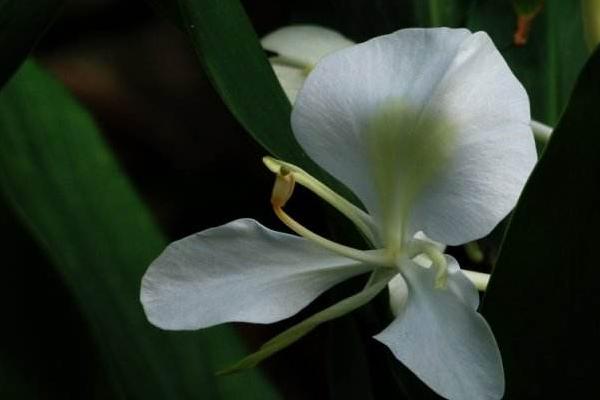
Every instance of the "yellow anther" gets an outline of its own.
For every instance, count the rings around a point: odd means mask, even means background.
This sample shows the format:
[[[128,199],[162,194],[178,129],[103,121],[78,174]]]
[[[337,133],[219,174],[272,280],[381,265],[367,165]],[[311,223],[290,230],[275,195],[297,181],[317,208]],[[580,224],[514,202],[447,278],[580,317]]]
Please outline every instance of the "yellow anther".
[[[331,251],[354,260],[377,266],[393,266],[383,255],[383,250],[376,250],[364,251],[339,244],[323,237],[311,231],[299,223],[286,213],[283,208],[292,195],[294,190],[295,182],[294,173],[285,166],[277,166],[275,173],[276,175],[274,186],[272,192],[271,201],[273,208],[275,214],[286,226],[299,235]]]
[[[376,233],[376,229],[370,216],[362,210],[351,203],[336,193],[324,184],[313,177],[297,166],[266,156],[263,161],[267,168],[278,176],[288,176],[296,183],[303,186],[311,191],[336,209],[352,221],[365,236],[369,240],[372,245],[378,245],[378,239]],[[285,183],[281,182],[285,189]],[[282,189],[282,195],[286,191]],[[283,196],[282,199],[290,199]]]
[[[279,172],[276,175],[275,181],[272,192],[271,198],[271,202],[273,206],[279,208],[284,207],[287,202],[291,197],[293,193],[295,185],[295,181],[292,173],[285,168],[281,168]]]
[[[414,239],[411,243],[409,249],[409,257],[414,258],[421,254],[428,258],[431,262],[432,267],[436,269],[436,272],[434,284],[435,288],[444,288],[447,286],[448,276],[448,264],[443,253],[435,244],[419,239]]]

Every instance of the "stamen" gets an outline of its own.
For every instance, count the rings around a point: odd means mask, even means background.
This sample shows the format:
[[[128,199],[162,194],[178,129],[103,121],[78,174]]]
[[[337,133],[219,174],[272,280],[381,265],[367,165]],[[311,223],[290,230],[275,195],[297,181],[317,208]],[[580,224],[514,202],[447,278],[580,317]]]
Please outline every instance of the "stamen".
[[[296,221],[283,210],[283,207],[292,195],[294,186],[294,177],[290,172],[284,175],[280,174],[277,175],[272,194],[271,202],[275,213],[280,220],[293,231],[299,235],[307,239],[312,241],[325,248],[343,256],[372,265],[384,267],[394,267],[393,262],[385,257],[384,251],[380,250],[374,250],[366,251],[360,250],[339,244],[323,237],[311,231]]]
[[[425,255],[432,262],[432,266],[436,269],[435,283],[434,288],[446,288],[448,277],[448,265],[443,253],[439,248],[432,243],[427,242],[423,240],[414,239],[409,248],[409,256],[411,259],[421,254]]]
[[[276,175],[276,179],[273,188],[271,198],[271,202],[274,207],[284,207],[287,202],[291,197],[295,186],[295,181],[292,175],[286,170],[282,168],[280,173]]]
[[[324,184],[313,177],[297,166],[267,156],[262,158],[264,163],[274,174],[279,175],[285,174],[291,176],[294,181],[308,189],[324,200],[349,219],[350,219],[372,244],[377,244],[377,239],[376,230],[373,222],[370,216],[362,210],[351,203],[347,200],[336,193]]]

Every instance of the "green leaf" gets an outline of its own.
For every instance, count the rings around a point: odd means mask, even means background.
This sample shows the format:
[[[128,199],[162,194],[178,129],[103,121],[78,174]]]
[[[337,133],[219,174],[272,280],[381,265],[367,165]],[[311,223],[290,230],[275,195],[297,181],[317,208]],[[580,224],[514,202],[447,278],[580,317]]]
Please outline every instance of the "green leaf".
[[[0,61],[0,89],[24,60],[38,40],[53,21],[64,4],[65,0],[38,0],[34,2],[19,0],[0,0]]]
[[[246,14],[238,0],[179,0],[184,24],[206,73],[211,80],[215,88],[231,112],[242,125],[266,150],[282,160],[300,166],[312,175],[342,195],[356,204],[357,200],[350,191],[315,164],[306,154],[297,142],[291,130],[290,121],[291,106],[278,82]]]
[[[544,0],[512,0],[513,6],[518,16],[531,16],[537,13],[542,8],[544,4]]]
[[[364,41],[376,36],[387,34],[399,29],[420,26],[460,26],[464,24],[470,4],[473,0],[397,0],[393,1],[385,0],[330,0],[326,2],[319,0],[305,0],[301,2],[295,2],[291,5],[292,13],[291,23],[304,23],[321,25],[338,31],[355,41]]]
[[[550,125],[555,125],[565,106],[576,79],[588,55],[585,43],[582,22],[580,1],[548,0],[544,1],[544,6],[541,12],[532,23],[529,39],[525,46],[518,47],[513,44],[513,35],[518,21],[512,1],[480,0],[471,9],[468,26],[472,31],[483,30],[490,35],[517,77],[524,85],[530,97],[533,118]]]
[[[105,365],[126,399],[193,399],[206,398],[239,399],[242,393],[245,398],[268,399],[277,397],[256,371],[227,380],[214,378],[215,365],[242,354],[241,345],[229,328],[221,327],[201,333],[171,333],[158,330],[147,322],[139,301],[140,279],[149,263],[165,247],[165,241],[103,142],[91,118],[69,95],[64,88],[33,63],[27,62],[0,94],[0,188],[32,234],[43,247],[73,293],[90,325]]]
[[[180,0],[183,18],[188,32],[206,72],[211,79],[216,89],[233,114],[249,133],[270,152],[291,163],[302,165],[306,163],[306,156],[300,149],[291,132],[290,121],[291,106],[279,85],[249,20],[238,0]]]
[[[442,26],[453,27],[462,26],[466,18],[467,10],[471,0],[412,0],[415,14],[415,21],[417,26],[436,27]]]
[[[497,338],[503,357],[507,381],[507,399],[586,398],[597,391],[597,356],[600,352],[598,311],[600,307],[600,269],[598,263],[600,184],[600,114],[597,107],[600,101],[600,52],[596,51],[580,76],[569,103],[523,193],[510,224],[483,306],[483,313],[490,324]]]

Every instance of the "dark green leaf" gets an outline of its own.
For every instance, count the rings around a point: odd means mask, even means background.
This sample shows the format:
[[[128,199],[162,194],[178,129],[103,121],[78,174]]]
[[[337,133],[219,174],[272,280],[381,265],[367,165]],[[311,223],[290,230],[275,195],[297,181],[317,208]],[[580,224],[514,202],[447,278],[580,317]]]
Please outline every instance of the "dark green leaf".
[[[517,14],[521,16],[530,16],[537,13],[543,6],[544,0],[512,0],[513,6]]]
[[[215,88],[231,112],[244,127],[265,149],[281,159],[299,166],[349,199],[356,200],[349,191],[316,165],[305,153],[297,142],[291,131],[290,120],[291,107],[276,78],[247,16],[238,0],[179,0],[186,29],[190,36],[206,73],[212,81]]]
[[[292,10],[292,23],[305,23],[321,25],[341,32],[346,36],[356,41],[364,41],[376,36],[390,33],[399,29],[420,26],[460,26],[465,22],[469,6],[473,0],[398,0],[394,1],[384,0],[330,0],[326,2],[319,0],[305,0],[293,3]]]
[[[455,27],[462,26],[465,20],[468,7],[470,3],[469,0],[413,0],[412,2],[414,7],[417,26],[433,27],[440,26]]]
[[[600,352],[600,320],[597,315],[600,308],[600,271],[597,252],[599,240],[600,204],[600,116],[597,107],[600,101],[600,52],[595,52],[580,76],[567,108],[528,183],[511,221],[483,307],[483,312],[496,335],[503,356],[507,380],[507,399],[587,398],[597,390],[597,357]]]
[[[280,87],[261,47],[257,37],[241,5],[238,0],[180,0],[184,22],[207,74],[211,78],[216,89],[238,121],[268,150],[277,156],[291,163],[306,164],[306,157],[301,151],[292,134],[289,120],[291,109],[290,104]]]
[[[90,324],[102,356],[120,391],[129,399],[188,399],[211,398],[233,399],[244,398],[268,399],[276,396],[255,371],[225,380],[214,378],[213,371],[226,362],[240,356],[241,346],[229,328],[221,327],[201,333],[167,333],[150,326],[146,320],[139,301],[139,286],[141,277],[150,261],[165,247],[165,241],[103,143],[91,118],[68,94],[64,89],[33,63],[25,64],[0,94],[0,188],[37,240],[45,249],[57,269],[73,292]]]
[[[585,45],[581,14],[580,1],[548,0],[544,1],[544,6],[541,12],[532,23],[529,39],[525,46],[518,47],[513,44],[513,35],[516,28],[517,18],[512,1],[480,0],[472,7],[468,27],[474,31],[482,30],[487,32],[501,51],[515,74],[524,85],[531,99],[532,113],[533,118],[551,125],[556,123],[564,108],[576,78],[587,57],[588,52]]]
[[[36,1],[10,0],[0,0],[0,88],[2,87],[30,52],[34,45],[52,22],[66,0],[40,0]]]

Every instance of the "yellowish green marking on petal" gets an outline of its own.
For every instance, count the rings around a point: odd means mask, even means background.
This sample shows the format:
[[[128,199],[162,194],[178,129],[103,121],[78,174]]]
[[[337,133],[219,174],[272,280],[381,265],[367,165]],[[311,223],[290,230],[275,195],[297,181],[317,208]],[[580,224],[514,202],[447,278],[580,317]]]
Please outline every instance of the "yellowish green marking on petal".
[[[365,137],[372,175],[378,195],[381,215],[379,215],[384,242],[390,250],[399,253],[404,240],[410,239],[404,237],[411,207],[419,194],[449,163],[454,152],[456,130],[447,118],[442,114],[434,114],[424,108],[415,108],[402,99],[390,99],[381,105],[369,122]]]

